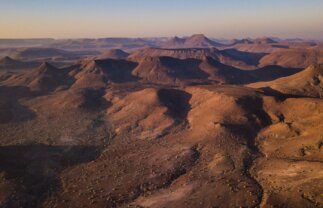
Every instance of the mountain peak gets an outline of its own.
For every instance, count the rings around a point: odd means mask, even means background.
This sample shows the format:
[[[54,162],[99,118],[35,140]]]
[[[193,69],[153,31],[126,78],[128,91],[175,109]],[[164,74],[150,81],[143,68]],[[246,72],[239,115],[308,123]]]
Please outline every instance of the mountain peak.
[[[189,37],[187,38],[185,42],[185,44],[189,47],[207,48],[212,47],[218,46],[222,45],[218,43],[213,41],[208,38],[203,34],[196,34]]]
[[[189,37],[181,38],[176,36],[168,40],[163,46],[165,48],[208,48],[212,47],[221,46],[222,44],[215,42],[206,37],[204,34],[195,34]]]
[[[1,63],[10,63],[15,62],[15,60],[8,56],[6,56],[1,59],[0,60]]]
[[[46,62],[43,62],[40,66],[40,68],[46,68],[44,67],[49,68],[54,68],[54,66],[50,64],[51,63],[44,61]]]
[[[129,55],[130,54],[120,49],[111,49],[106,51],[105,51],[100,55],[97,57],[95,58],[98,59],[110,59],[108,58],[115,59],[126,59]]]
[[[8,56],[6,56],[0,59],[0,65],[1,67],[10,68],[15,68],[22,65],[22,62],[19,61],[12,58]]]
[[[38,71],[42,72],[46,72],[58,69],[56,67],[47,62],[44,62],[39,66]]]
[[[2,60],[14,60],[11,58],[12,57],[6,56],[1,59]]]
[[[207,41],[211,41],[211,40],[207,38],[204,34],[195,34],[187,38],[187,40],[192,40]]]

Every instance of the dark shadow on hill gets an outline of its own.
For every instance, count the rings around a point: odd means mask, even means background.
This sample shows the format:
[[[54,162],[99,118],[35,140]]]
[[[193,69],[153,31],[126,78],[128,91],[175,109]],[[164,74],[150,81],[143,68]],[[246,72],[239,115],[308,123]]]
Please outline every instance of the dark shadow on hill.
[[[84,102],[81,103],[79,107],[88,110],[94,110],[92,111],[106,109],[112,105],[113,104],[102,97],[106,94],[105,93],[104,89],[96,89],[84,88],[86,89],[81,89],[79,93],[81,93],[84,98]]]
[[[237,104],[238,104],[244,108],[244,109],[249,113],[245,115],[248,119],[249,122],[252,123],[253,128],[255,128],[255,131],[259,131],[262,128],[271,124],[271,119],[269,115],[264,111],[263,106],[263,101],[261,97],[255,96],[243,96],[237,100]]]
[[[196,83],[208,81],[209,74],[200,69],[201,60],[197,59],[187,58],[189,59],[181,59],[165,56],[158,57],[146,57],[138,66],[135,70],[134,74],[141,78],[141,82],[145,83],[154,84],[158,84],[162,85],[173,86],[186,85],[193,82]]]
[[[14,59],[8,56],[6,56],[1,59],[0,60],[0,71],[3,70],[10,71],[14,71],[29,70],[34,68],[40,66],[41,63],[36,61],[22,61],[18,59]]]
[[[0,86],[0,124],[3,123],[11,122],[12,121],[17,122],[21,122],[31,120],[36,117],[36,113],[30,109],[26,106],[22,105],[19,101],[20,98],[22,98],[34,96],[34,94],[30,92],[28,88],[26,87],[12,87]]]
[[[201,60],[189,58],[190,59],[185,59],[183,60],[165,56],[158,58],[160,59],[160,63],[165,66],[168,67],[170,75],[179,79],[185,80],[186,79],[207,79],[208,75],[208,74],[198,68],[201,62]]]
[[[273,48],[280,48],[287,49],[290,47],[286,45],[272,45]]]
[[[290,76],[299,72],[303,70],[302,68],[287,68],[275,65],[269,65],[271,66],[266,66],[255,70],[249,71],[248,70],[249,75],[254,77],[254,80],[259,82],[262,81],[270,81],[283,77]]]
[[[304,69],[296,68],[286,68],[279,66],[273,65],[269,65],[271,66],[265,66],[265,67],[249,71],[242,71],[241,69],[240,75],[245,79],[241,79],[235,83],[234,81],[232,84],[248,84],[257,82],[270,81],[276,80],[276,79],[293,75],[303,70]]]
[[[307,96],[303,95],[289,94],[283,93],[274,89],[273,89],[269,87],[265,87],[263,88],[259,88],[263,91],[262,93],[267,96],[272,96],[276,98],[277,100],[282,101],[280,102],[287,100],[285,99],[294,98],[317,98],[315,97]]]
[[[59,190],[59,183],[58,176],[60,172],[69,167],[84,163],[89,162],[95,159],[99,156],[100,152],[98,148],[94,146],[56,146],[36,145],[8,146],[0,147],[0,172],[5,172],[5,179],[12,181],[15,185],[15,192],[3,202],[3,207],[9,208],[16,207],[42,207],[42,202],[49,196]]]
[[[260,59],[269,54],[267,53],[262,53],[248,52],[240,51],[236,49],[230,48],[232,49],[228,49],[222,50],[223,53],[228,56],[236,60],[240,60],[249,65],[257,66],[259,63]]]
[[[109,59],[103,59],[101,60],[95,60],[96,65],[100,67],[103,71],[107,77],[107,81],[110,81],[116,83],[121,83],[137,81],[139,79],[138,78],[132,75],[132,71],[137,67],[138,63],[125,60]]]
[[[31,92],[29,88],[24,86],[8,86],[0,85],[0,99],[3,100],[16,100],[22,98],[32,97],[37,95],[37,93],[33,92]]]
[[[286,68],[279,66],[274,65],[248,71],[239,69],[229,65],[223,64],[216,60],[210,57],[207,57],[206,61],[209,65],[210,78],[213,79],[224,82],[226,84],[236,84],[240,85],[243,84],[247,84],[264,81],[271,81],[279,78],[288,76],[292,75],[301,71],[303,69],[293,68]]]
[[[245,175],[253,181],[255,186],[257,189],[257,197],[259,202],[261,202],[263,194],[263,189],[259,183],[254,178],[250,173],[251,168],[254,160],[262,154],[258,147],[256,140],[258,134],[261,129],[271,124],[272,121],[267,113],[263,107],[263,99],[258,96],[245,96],[238,98],[237,102],[246,112],[245,116],[248,121],[243,123],[237,123],[234,121],[225,122],[221,125],[229,130],[234,135],[238,135],[234,137],[240,140],[236,141],[247,146],[251,153],[243,157],[243,174]]]
[[[0,125],[1,123],[14,122],[22,122],[34,119],[37,116],[35,112],[30,109],[26,106],[20,104],[19,102],[15,101],[7,101],[1,100],[0,103]]]
[[[168,109],[168,114],[177,119],[182,120],[186,119],[188,113],[191,108],[189,101],[191,99],[192,95],[184,91],[179,90],[175,89],[161,89],[158,91],[158,95],[160,102],[164,104]]]

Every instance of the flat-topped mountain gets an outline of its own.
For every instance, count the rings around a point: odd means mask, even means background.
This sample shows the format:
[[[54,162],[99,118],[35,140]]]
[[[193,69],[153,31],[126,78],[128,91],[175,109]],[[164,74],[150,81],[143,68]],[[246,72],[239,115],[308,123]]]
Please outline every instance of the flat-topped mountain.
[[[228,65],[243,69],[254,69],[257,67],[252,63],[248,62],[248,60],[245,61],[243,57],[249,56],[247,53],[242,54],[237,51],[234,53],[227,50],[219,50],[213,47],[209,48],[179,48],[175,49],[153,48],[146,48],[135,51],[128,57],[130,60],[139,61],[147,57],[157,57],[166,56],[181,59],[191,59],[191,58],[195,59],[204,60],[208,57],[218,60],[222,63]],[[248,54],[251,55],[253,54]]]

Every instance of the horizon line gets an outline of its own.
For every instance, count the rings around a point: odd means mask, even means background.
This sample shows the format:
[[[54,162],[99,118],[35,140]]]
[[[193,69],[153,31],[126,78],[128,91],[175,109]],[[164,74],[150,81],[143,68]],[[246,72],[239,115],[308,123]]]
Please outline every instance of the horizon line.
[[[105,39],[109,38],[114,39],[120,38],[131,39],[140,39],[161,38],[175,38],[173,37],[185,38],[190,37],[194,35],[203,35],[208,38],[215,39],[231,40],[236,39],[251,39],[270,38],[274,38],[286,40],[289,39],[297,39],[308,40],[319,41],[323,41],[323,37],[321,38],[312,38],[296,36],[280,37],[282,36],[254,36],[234,37],[229,38],[223,37],[208,36],[201,33],[197,33],[195,34],[190,35],[186,35],[180,36],[182,35],[164,36],[112,36],[92,37],[68,37],[64,38],[56,37],[17,37],[8,38],[4,37],[0,37],[0,40],[44,40],[48,39],[53,40],[57,40],[78,39]]]

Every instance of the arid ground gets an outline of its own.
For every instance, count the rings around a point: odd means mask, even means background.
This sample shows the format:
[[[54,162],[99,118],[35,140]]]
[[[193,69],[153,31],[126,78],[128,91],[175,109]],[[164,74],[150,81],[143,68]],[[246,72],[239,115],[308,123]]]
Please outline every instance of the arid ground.
[[[53,207],[62,208],[99,207],[177,208],[216,207],[288,207],[292,208],[323,207],[323,50],[322,43],[304,40],[289,40],[266,38],[232,40],[224,43],[201,35],[195,35],[186,38],[136,39],[123,38],[25,41],[9,42],[0,42],[0,207],[8,208]]]

